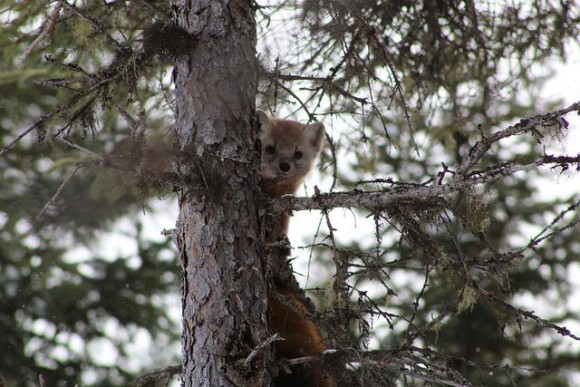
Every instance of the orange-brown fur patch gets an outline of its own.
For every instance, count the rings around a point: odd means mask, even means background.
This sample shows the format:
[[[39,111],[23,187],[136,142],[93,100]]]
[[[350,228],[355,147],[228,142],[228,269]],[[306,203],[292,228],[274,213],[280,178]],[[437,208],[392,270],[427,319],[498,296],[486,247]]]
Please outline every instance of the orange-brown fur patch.
[[[278,295],[274,294],[269,297],[270,319],[270,326],[271,330],[280,334],[285,340],[275,342],[274,349],[276,359],[292,359],[311,356],[319,356],[328,348],[322,337],[319,328],[311,321],[306,318],[302,312],[309,312],[307,305],[298,297],[288,290],[277,288]],[[274,380],[274,386],[279,387],[293,386],[308,387],[335,387],[335,382],[333,377],[323,374],[320,361],[314,361],[292,367],[292,374],[287,374],[284,370],[280,370],[278,375]],[[286,303],[277,298],[282,298]]]
[[[265,193],[272,198],[295,193],[312,167],[315,160],[320,153],[324,142],[324,127],[320,122],[307,125],[294,121],[268,117],[265,113],[257,111],[261,126],[261,141],[262,145],[261,170]],[[295,290],[276,285],[274,294],[269,296],[269,307],[270,329],[285,339],[274,344],[275,359],[290,359],[321,355],[327,347],[316,324],[304,316],[310,309],[297,293],[301,291],[298,286]],[[334,377],[324,376],[320,360],[293,366],[291,375],[281,369],[274,381],[275,387],[332,387],[336,385]],[[266,222],[266,244],[271,244],[286,235],[289,222],[289,213],[282,213],[268,218]]]

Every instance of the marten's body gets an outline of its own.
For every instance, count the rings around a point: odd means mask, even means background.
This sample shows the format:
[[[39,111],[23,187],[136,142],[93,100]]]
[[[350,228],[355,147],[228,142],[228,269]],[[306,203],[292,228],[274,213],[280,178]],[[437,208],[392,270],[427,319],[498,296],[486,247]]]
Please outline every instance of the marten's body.
[[[274,342],[275,359],[292,359],[313,356],[320,356],[327,347],[317,326],[304,316],[310,312],[309,306],[296,295],[292,291],[276,286],[277,294],[273,294],[269,297],[270,319],[270,327],[272,331],[277,333],[286,340]],[[273,383],[277,387],[334,387],[335,383],[333,378],[327,375],[322,371],[320,362],[316,361],[290,367],[292,373],[288,374],[284,370],[280,370]]]
[[[261,125],[261,141],[262,145],[261,170],[265,193],[272,198],[295,193],[320,153],[324,142],[324,126],[320,123],[305,125],[294,121],[271,118],[259,110],[257,114]],[[269,298],[269,316],[271,330],[279,334],[285,340],[274,342],[275,359],[291,359],[314,356],[320,356],[327,347],[316,324],[306,317],[312,310],[294,279],[274,272],[274,289]],[[332,387],[336,385],[334,378],[324,375],[320,362],[309,362],[290,367],[292,374],[281,369],[273,381],[276,387],[296,386],[301,387]],[[289,213],[282,213],[267,220],[265,238],[266,244],[272,244],[287,234],[289,219]]]

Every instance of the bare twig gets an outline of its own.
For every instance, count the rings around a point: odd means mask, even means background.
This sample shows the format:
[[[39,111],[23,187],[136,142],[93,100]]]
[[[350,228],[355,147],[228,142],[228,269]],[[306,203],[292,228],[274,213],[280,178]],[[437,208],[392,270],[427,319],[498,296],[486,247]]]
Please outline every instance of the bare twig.
[[[129,114],[121,105],[117,105],[117,110],[123,117],[127,122],[131,128],[131,133],[132,137],[142,138],[146,129],[145,113],[142,109],[139,113],[139,119],[138,121]]]
[[[48,23],[43,31],[31,44],[24,53],[22,60],[23,61],[44,41],[52,35],[55,29],[56,23],[58,22],[60,11],[63,5],[59,3],[55,7],[51,13],[48,19]]]
[[[303,364],[311,363],[313,362],[317,362],[321,360],[321,356],[304,356],[306,357],[295,358],[286,360],[286,363],[292,366]]]
[[[580,219],[577,220],[570,223],[566,226],[562,228],[558,228],[554,231],[544,235],[548,230],[554,227],[557,223],[563,219],[565,215],[573,211],[577,210],[580,206],[580,200],[576,200],[575,202],[570,205],[570,206],[563,210],[554,218],[550,224],[540,231],[537,235],[532,238],[527,247],[528,248],[533,249],[544,240],[549,238],[557,233],[559,233],[565,229],[579,223]]]
[[[277,332],[275,334],[269,337],[258,345],[257,347],[253,349],[246,359],[244,360],[242,365],[246,368],[250,366],[251,362],[262,352],[266,350],[273,342],[285,340],[285,339],[281,337]]]
[[[164,381],[182,372],[182,365],[173,365],[175,366],[170,366],[163,369],[154,370],[153,372],[140,376],[139,378],[129,383],[129,386],[136,387],[144,387],[153,385],[160,381]]]
[[[88,154],[92,156],[93,157],[98,158],[102,157],[100,155],[82,146],[72,142],[65,138],[59,137],[58,136],[57,140],[64,143],[67,145],[80,151]]]
[[[55,193],[52,197],[44,206],[40,212],[36,215],[35,221],[38,222],[48,209],[56,200],[60,195],[64,188],[72,178],[86,163],[85,162],[81,162],[76,164],[75,168],[68,174]]]
[[[502,306],[523,317],[533,320],[542,326],[553,329],[555,331],[559,334],[564,337],[569,337],[576,341],[580,341],[580,336],[571,333],[569,329],[550,322],[538,316],[532,311],[528,311],[521,309],[515,307],[488,291],[483,289],[479,286],[473,282],[473,287],[477,289],[482,295],[492,302]]]
[[[368,103],[367,98],[355,96],[343,88],[338,85],[327,77],[308,76],[304,76],[287,73],[287,74],[276,72],[271,72],[267,74],[271,78],[276,78],[285,81],[296,81],[301,80],[313,82],[318,82],[323,84],[323,86],[327,87],[336,91],[344,97],[358,102],[364,104]]]
[[[553,122],[558,125],[562,125],[561,117],[573,111],[580,111],[580,102],[576,102],[566,108],[560,110],[529,118],[523,119],[520,122],[505,129],[492,134],[480,140],[471,150],[460,166],[457,175],[458,180],[464,175],[475,165],[480,161],[485,153],[490,149],[491,145],[501,140],[501,139],[536,130],[537,127],[540,127],[547,122]]]

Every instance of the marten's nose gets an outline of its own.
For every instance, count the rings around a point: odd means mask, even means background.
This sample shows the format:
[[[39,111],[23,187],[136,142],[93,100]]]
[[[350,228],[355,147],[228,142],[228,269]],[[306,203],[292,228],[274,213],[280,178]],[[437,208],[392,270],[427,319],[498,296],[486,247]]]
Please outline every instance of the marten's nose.
[[[282,162],[280,162],[279,166],[281,171],[283,172],[287,172],[291,169],[290,164],[284,161]]]

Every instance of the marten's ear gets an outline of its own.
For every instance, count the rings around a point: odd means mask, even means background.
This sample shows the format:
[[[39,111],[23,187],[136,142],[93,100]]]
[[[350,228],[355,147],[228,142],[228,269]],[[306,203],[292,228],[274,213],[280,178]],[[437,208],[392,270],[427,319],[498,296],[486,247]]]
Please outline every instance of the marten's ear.
[[[260,124],[260,128],[262,133],[266,132],[270,127],[271,125],[270,119],[266,113],[260,110],[256,110],[256,115]]]
[[[305,137],[313,147],[318,151],[322,149],[324,142],[324,136],[325,132],[324,125],[320,122],[316,122],[305,126],[304,133]]]

